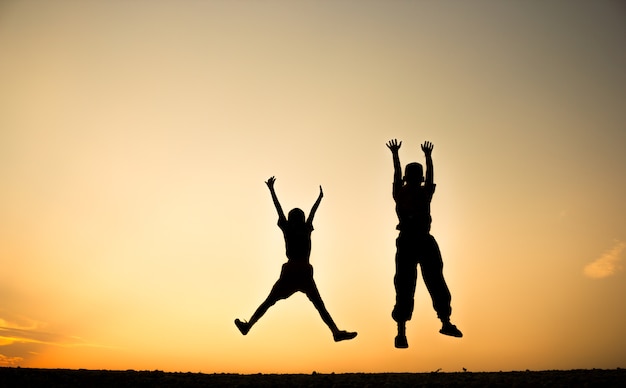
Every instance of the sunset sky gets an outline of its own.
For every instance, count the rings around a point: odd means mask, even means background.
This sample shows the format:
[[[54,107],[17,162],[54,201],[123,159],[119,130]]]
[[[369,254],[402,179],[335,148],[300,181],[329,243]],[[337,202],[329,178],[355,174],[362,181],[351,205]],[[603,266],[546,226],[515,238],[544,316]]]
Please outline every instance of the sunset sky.
[[[626,367],[626,6],[620,1],[312,1],[0,0],[0,366],[252,373],[487,371]],[[414,316],[407,326],[408,350],[394,349],[395,323],[392,319],[396,215],[391,194],[393,168],[387,140],[401,139],[400,162],[424,161],[420,143],[432,140],[436,191],[432,204],[432,232],[442,249],[445,276],[452,294],[452,321],[465,333],[462,339],[444,336],[420,275]],[[265,180],[276,175],[276,191],[285,211],[299,206],[308,213],[322,184],[325,195],[315,217],[311,259],[322,298],[340,328],[359,332],[357,339],[336,343],[312,305],[301,292],[274,306],[245,337],[233,325],[234,318],[248,319],[273,286],[286,259],[283,239]]]

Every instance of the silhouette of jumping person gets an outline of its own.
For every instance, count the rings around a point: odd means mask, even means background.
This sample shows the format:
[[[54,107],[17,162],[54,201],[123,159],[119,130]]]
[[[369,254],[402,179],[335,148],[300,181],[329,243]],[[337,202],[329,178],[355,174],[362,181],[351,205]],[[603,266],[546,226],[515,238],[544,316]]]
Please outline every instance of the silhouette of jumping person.
[[[442,323],[441,334],[462,338],[462,332],[450,323],[451,307],[451,295],[443,276],[443,262],[437,242],[430,232],[431,222],[430,205],[435,189],[432,157],[433,143],[426,141],[421,147],[426,157],[426,176],[424,180],[422,164],[410,162],[405,168],[405,175],[402,179],[399,150],[402,143],[394,139],[385,144],[392,151],[394,169],[393,196],[399,223],[396,228],[399,232],[396,242],[397,249],[395,258],[396,270],[394,278],[396,301],[392,314],[393,319],[397,322],[398,332],[395,341],[395,348],[407,348],[406,323],[412,317],[417,276],[417,264],[419,264],[425,284],[431,297],[434,309]]]
[[[235,318],[235,324],[242,334],[246,335],[254,324],[264,315],[267,310],[279,300],[287,298],[298,291],[305,293],[318,311],[322,319],[331,330],[335,341],[349,340],[357,336],[357,333],[340,330],[334,322],[326,308],[319,293],[313,278],[313,268],[309,261],[311,246],[311,233],[314,229],[312,224],[314,216],[323,196],[321,185],[319,195],[310,212],[308,217],[305,221],[305,213],[299,208],[292,209],[286,219],[274,189],[275,178],[271,176],[266,183],[269,189],[279,217],[278,224],[284,236],[288,261],[283,264],[280,276],[266,299],[256,310],[248,323]]]

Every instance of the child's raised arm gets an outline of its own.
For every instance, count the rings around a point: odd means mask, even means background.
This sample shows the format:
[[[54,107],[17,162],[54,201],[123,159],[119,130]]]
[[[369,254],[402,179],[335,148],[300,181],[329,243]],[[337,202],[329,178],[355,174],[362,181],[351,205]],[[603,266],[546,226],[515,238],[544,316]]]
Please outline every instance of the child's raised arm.
[[[275,178],[276,177],[272,176],[265,182],[267,185],[270,191],[272,198],[274,204],[278,213],[279,219],[279,220],[283,221],[287,221],[283,211],[276,194],[274,188]]]
[[[432,153],[434,146],[430,141],[426,141],[421,147],[425,155],[426,160],[426,164],[425,183],[432,185],[434,182],[434,171],[432,157]]]
[[[309,224],[312,224],[314,216],[320,203],[322,198],[323,198],[323,192],[321,184],[320,186],[320,190],[319,195],[310,212],[308,218],[306,222]]]
[[[403,141],[398,142],[397,139],[391,139],[386,145],[392,153],[394,170],[394,182],[401,182],[402,178],[401,166],[399,158],[399,150]]]

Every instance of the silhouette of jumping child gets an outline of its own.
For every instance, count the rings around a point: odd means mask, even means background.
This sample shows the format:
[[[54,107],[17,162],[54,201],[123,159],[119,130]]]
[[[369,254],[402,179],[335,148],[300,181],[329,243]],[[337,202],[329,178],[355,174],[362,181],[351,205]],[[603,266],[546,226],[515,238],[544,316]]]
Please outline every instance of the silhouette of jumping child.
[[[394,139],[385,144],[392,151],[394,169],[393,196],[399,223],[396,228],[399,232],[396,242],[397,249],[395,258],[396,270],[394,278],[396,301],[392,314],[393,319],[397,322],[398,332],[395,341],[395,348],[408,348],[406,336],[406,322],[412,318],[417,276],[417,264],[420,265],[423,279],[432,300],[433,306],[442,323],[441,334],[462,338],[462,332],[450,323],[451,307],[451,295],[443,276],[443,262],[437,242],[430,232],[431,222],[430,205],[435,189],[432,157],[433,143],[426,141],[421,147],[426,157],[426,176],[424,180],[422,164],[410,162],[405,168],[405,175],[402,179],[399,150],[402,143]]]
[[[254,324],[264,315],[267,310],[279,300],[287,298],[298,291],[305,293],[318,311],[322,319],[331,330],[335,341],[349,340],[357,336],[357,332],[350,332],[339,330],[324,305],[313,278],[313,268],[309,262],[311,247],[311,233],[314,229],[312,224],[314,216],[323,196],[321,185],[319,196],[314,204],[306,221],[304,212],[298,208],[291,209],[286,219],[274,189],[275,178],[271,176],[266,183],[269,189],[279,217],[278,224],[284,236],[288,261],[283,264],[280,276],[266,299],[256,310],[248,323],[235,318],[235,324],[242,334],[246,335]]]

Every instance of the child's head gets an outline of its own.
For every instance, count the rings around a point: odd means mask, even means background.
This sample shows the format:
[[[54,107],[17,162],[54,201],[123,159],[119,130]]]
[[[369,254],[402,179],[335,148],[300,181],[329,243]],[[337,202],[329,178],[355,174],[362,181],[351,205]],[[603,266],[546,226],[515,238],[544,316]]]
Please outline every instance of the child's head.
[[[298,208],[293,208],[288,214],[288,222],[292,224],[305,223],[305,214],[302,210]]]
[[[422,183],[424,179],[423,172],[423,166],[418,163],[414,162],[406,165],[405,169],[404,180],[407,184],[416,184],[418,185]]]

